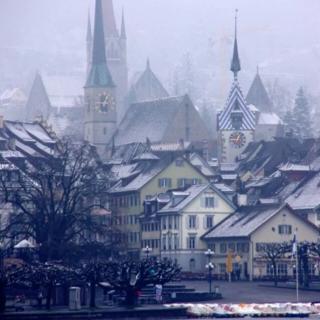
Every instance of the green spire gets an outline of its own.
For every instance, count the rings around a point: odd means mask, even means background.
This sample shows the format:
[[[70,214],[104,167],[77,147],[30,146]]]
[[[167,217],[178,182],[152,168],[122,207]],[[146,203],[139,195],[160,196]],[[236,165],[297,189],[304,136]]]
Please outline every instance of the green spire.
[[[91,69],[87,78],[86,87],[113,87],[114,85],[110,72],[107,65],[105,46],[104,30],[103,25],[102,5],[101,0],[96,0],[95,14],[94,31],[93,43],[92,64]]]

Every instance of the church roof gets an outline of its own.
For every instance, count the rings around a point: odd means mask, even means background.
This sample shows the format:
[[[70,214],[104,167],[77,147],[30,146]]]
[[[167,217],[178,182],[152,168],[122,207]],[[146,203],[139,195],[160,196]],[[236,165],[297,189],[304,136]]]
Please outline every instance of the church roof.
[[[172,97],[137,103],[132,104],[129,108],[120,124],[115,136],[115,141],[116,145],[122,145],[137,142],[145,142],[147,138],[152,142],[161,142],[167,132],[167,129],[174,119],[176,115],[186,98],[186,96],[182,96],[180,97]]]
[[[37,116],[41,116],[41,115],[45,117],[48,116],[49,111],[51,107],[51,104],[45,87],[41,76],[37,71],[26,105],[26,116],[28,120],[34,120],[33,118]],[[39,112],[42,114],[37,114],[35,113]]]
[[[96,0],[94,32],[93,44],[92,63],[91,69],[89,73],[87,78],[86,87],[113,87],[114,85],[111,74],[108,68],[107,64],[105,46],[104,31],[103,27],[102,4],[101,0]]]
[[[236,79],[233,83],[227,102],[225,109],[218,115],[218,122],[219,130],[231,130],[233,129],[231,116],[232,112],[241,112],[243,116],[241,126],[238,130],[254,130],[255,126],[255,116],[254,114],[247,105],[244,98],[239,84]]]
[[[261,78],[258,72],[257,73],[247,95],[246,100],[248,104],[251,104],[258,108],[260,112],[271,112],[272,108],[272,103],[264,86]]]
[[[130,103],[143,101],[148,100],[153,100],[170,96],[167,91],[164,87],[160,81],[151,69],[149,60],[148,59],[146,69],[132,86],[129,93],[129,101]]]

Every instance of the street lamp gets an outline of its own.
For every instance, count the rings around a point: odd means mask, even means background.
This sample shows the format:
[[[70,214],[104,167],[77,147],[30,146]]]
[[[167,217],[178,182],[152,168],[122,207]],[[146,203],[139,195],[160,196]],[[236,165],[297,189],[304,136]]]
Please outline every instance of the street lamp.
[[[147,245],[144,249],[143,247],[143,251],[146,255],[147,260],[149,258],[149,254],[152,250],[153,249],[148,246]]]
[[[214,266],[211,260],[215,252],[210,249],[208,249],[205,253],[206,256],[208,260],[208,264],[207,262],[206,267],[208,269],[209,275],[209,280],[208,278],[209,284],[209,293],[212,293],[212,271],[214,268]]]

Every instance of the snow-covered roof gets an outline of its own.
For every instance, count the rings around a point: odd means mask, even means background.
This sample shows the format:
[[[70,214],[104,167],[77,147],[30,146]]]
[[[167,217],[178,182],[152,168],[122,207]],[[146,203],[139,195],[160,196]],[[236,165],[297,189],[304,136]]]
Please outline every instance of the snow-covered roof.
[[[170,202],[163,208],[159,211],[157,212],[160,214],[172,212],[178,212],[182,210],[188,205],[197,197],[204,192],[211,190],[215,192],[233,208],[234,208],[234,206],[232,202],[218,189],[214,186],[209,184],[201,184],[199,185],[194,185],[190,187],[182,193],[178,194],[173,194],[173,196]],[[180,197],[183,199],[177,203],[174,202],[174,197]]]
[[[255,206],[245,207],[241,208],[233,214],[228,217],[204,235],[204,239],[220,238],[241,237],[249,237],[254,231],[265,223],[279,212],[284,206],[274,205],[263,205],[259,206]]]
[[[284,124],[280,117],[275,113],[273,112],[261,112],[259,115],[258,120],[258,124],[261,125],[282,125]]]
[[[282,164],[277,168],[281,171],[284,172],[293,172],[291,171],[300,172],[307,172],[311,171],[310,165],[298,164],[291,163],[287,162],[288,163]]]
[[[142,167],[140,173],[138,170],[137,176],[131,181],[123,186],[124,181],[122,179],[118,182],[112,187],[109,190],[110,193],[115,193],[130,192],[137,191],[145,185],[150,181],[170,164],[173,160],[169,159],[162,159],[158,161],[154,161]]]
[[[115,135],[115,145],[122,145],[137,142],[144,142],[148,139],[152,142],[162,142],[167,132],[169,126],[175,118],[175,116],[180,109],[185,107],[183,102],[185,101],[185,96],[180,97],[174,97],[136,103],[132,104],[128,109],[124,117],[121,122]]]
[[[295,210],[316,209],[320,204],[320,172],[299,187],[291,194],[289,196],[285,201]]]

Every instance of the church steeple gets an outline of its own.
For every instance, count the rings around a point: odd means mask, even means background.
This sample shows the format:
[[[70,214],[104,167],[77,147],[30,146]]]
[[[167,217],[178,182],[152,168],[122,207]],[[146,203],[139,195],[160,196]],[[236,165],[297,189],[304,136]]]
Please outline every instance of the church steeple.
[[[231,66],[230,70],[233,72],[235,81],[237,79],[237,75],[240,70],[241,70],[241,66],[239,56],[238,50],[237,35],[237,14],[238,10],[236,10],[235,17],[235,33],[234,44],[232,61],[231,62]]]
[[[96,0],[95,17],[94,28],[93,45],[92,58],[91,69],[89,73],[87,78],[86,87],[113,87],[114,85],[111,75],[107,65],[105,46],[105,42],[103,25],[102,6],[102,0]]]
[[[91,42],[92,40],[92,30],[91,26],[90,11],[88,11],[88,15],[87,30],[87,34],[86,38],[87,42]]]
[[[124,14],[124,9],[122,9],[122,15],[121,30],[121,37],[122,39],[126,39],[127,38],[126,33],[125,19]]]
[[[116,25],[116,21],[114,13],[113,0],[101,0],[104,2],[102,3],[104,22],[104,31],[105,35],[107,38],[114,37],[119,37],[118,32]]]

